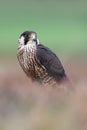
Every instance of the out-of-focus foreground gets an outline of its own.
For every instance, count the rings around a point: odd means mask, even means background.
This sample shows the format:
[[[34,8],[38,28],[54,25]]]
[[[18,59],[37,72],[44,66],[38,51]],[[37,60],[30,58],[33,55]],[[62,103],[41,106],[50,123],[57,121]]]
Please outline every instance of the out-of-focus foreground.
[[[44,88],[35,84],[36,83],[32,84],[31,82],[22,71],[20,67],[16,61],[10,62],[9,60],[10,64],[8,62],[1,66],[0,69],[0,130],[52,130],[86,130],[87,128],[87,76],[87,72],[86,68],[87,64],[86,62],[85,64],[80,61],[67,61],[67,64],[65,64],[65,69],[69,72],[68,75],[72,83],[72,86],[67,86],[62,85],[57,88]],[[68,66],[70,62],[71,66]],[[7,69],[5,66],[7,63]]]

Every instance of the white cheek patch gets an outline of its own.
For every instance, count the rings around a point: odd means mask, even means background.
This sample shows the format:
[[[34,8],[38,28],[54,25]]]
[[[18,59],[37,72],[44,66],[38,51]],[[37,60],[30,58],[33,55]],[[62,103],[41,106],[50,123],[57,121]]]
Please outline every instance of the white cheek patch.
[[[38,38],[37,40],[37,44],[40,44]]]
[[[23,35],[20,39],[19,37],[19,44],[25,45],[24,44],[24,38]]]

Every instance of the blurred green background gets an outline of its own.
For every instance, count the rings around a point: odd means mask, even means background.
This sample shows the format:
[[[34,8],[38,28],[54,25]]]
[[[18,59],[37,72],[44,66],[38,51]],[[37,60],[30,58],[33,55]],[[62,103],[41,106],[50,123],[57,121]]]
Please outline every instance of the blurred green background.
[[[13,56],[15,56],[17,52],[17,44],[19,36],[23,31],[28,30],[32,30],[36,31],[38,35],[38,39],[44,44],[60,55],[65,56],[69,56],[86,57],[87,51],[87,0],[4,0],[0,0],[0,57],[4,56],[8,57]]]

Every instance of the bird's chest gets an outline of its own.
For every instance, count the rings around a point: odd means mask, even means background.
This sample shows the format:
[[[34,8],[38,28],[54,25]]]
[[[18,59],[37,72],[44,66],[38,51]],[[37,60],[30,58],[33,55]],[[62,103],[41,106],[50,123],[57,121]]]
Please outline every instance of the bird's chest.
[[[18,57],[21,66],[22,68],[28,76],[29,76],[33,79],[39,79],[43,77],[43,76],[46,72],[45,73],[46,70],[41,66],[36,57],[36,48],[32,48],[34,49],[26,49],[22,52],[24,53],[22,53],[18,56],[19,58]]]

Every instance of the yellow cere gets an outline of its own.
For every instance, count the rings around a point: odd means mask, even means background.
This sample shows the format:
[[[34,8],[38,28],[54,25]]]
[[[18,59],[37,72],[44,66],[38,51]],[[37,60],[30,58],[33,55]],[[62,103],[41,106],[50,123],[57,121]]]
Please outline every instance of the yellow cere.
[[[29,39],[33,39],[35,36],[35,34],[33,32],[30,36],[29,34]]]

